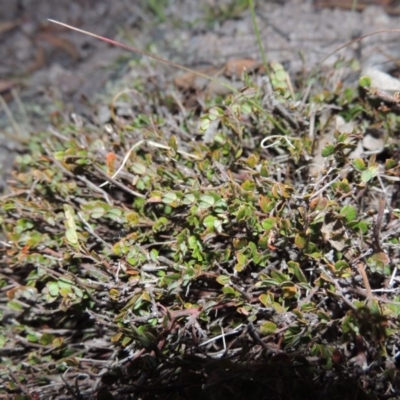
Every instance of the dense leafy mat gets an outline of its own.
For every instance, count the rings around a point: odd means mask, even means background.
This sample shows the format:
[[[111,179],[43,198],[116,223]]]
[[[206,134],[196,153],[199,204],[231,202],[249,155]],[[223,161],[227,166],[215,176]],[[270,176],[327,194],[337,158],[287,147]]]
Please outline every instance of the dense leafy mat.
[[[0,222],[6,237],[1,251],[2,323],[0,330],[2,393],[14,394],[17,399],[244,399],[357,399],[394,398],[399,390],[396,364],[400,299],[396,297],[399,217],[398,202],[398,142],[394,140],[400,121],[393,104],[367,90],[332,84],[331,79],[312,84],[306,81],[291,85],[283,68],[275,65],[269,77],[246,77],[246,89],[223,97],[212,96],[188,110],[171,91],[127,91],[112,103],[109,124],[100,126],[78,118],[60,123],[31,142],[27,153],[18,157],[9,192],[0,199]],[[355,125],[349,132],[333,128],[332,139],[322,147],[323,163],[317,166],[317,177],[309,173],[318,140],[329,132],[337,114]],[[351,154],[371,129],[384,135],[386,146],[380,154]]]

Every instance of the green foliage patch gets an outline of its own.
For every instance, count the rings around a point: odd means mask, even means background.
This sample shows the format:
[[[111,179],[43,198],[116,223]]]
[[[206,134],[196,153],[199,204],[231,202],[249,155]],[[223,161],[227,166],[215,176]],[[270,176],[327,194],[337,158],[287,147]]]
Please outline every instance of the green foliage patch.
[[[300,82],[292,95],[283,66],[274,65],[272,81],[246,78],[249,88],[220,100],[186,116],[172,108],[167,94],[150,96],[142,111],[132,120],[114,117],[107,128],[89,125],[81,127],[66,123],[56,127],[58,135],[41,135],[31,142],[26,154],[18,157],[8,193],[0,199],[0,223],[5,236],[2,252],[3,323],[0,329],[2,377],[9,381],[0,391],[30,396],[33,389],[46,397],[49,389],[86,399],[95,391],[98,399],[145,398],[274,398],[335,398],[338,392],[361,393],[356,381],[362,377],[370,388],[356,398],[370,398],[368,392],[397,388],[397,372],[391,358],[397,353],[399,300],[395,295],[399,216],[396,195],[389,201],[388,194],[398,190],[398,144],[388,140],[399,127],[399,116],[388,106],[383,111],[362,89],[337,87],[329,93],[321,80],[305,100]],[[339,115],[356,123],[351,133],[335,131],[332,140],[322,148],[323,164],[317,177],[310,177],[309,169],[316,141],[327,129],[323,122]],[[364,153],[352,159],[351,155],[370,127],[379,127],[388,136],[384,157]],[[342,378],[337,386],[330,383],[332,373]],[[310,136],[310,120],[316,124]],[[199,129],[192,129],[194,119]]]

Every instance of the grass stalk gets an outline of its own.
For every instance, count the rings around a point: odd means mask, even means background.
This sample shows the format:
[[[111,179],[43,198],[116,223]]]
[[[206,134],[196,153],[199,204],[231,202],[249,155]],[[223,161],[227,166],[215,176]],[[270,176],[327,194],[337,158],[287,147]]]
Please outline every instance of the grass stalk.
[[[249,3],[249,8],[251,13],[252,21],[255,32],[258,45],[259,49],[262,59],[265,70],[268,76],[269,74],[269,68],[265,52],[263,46],[260,34],[258,27],[258,24],[256,18],[254,4],[253,0],[249,0],[248,5]]]

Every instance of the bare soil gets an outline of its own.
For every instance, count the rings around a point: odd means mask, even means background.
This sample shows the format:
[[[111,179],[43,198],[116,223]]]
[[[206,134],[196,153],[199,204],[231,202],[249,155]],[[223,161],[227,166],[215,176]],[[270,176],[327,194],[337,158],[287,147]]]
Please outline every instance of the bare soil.
[[[145,67],[132,63],[138,56],[82,34],[76,33],[48,22],[48,17],[148,50],[173,61],[194,68],[219,67],[231,59],[261,59],[249,10],[242,2],[209,0],[202,2],[179,0],[167,0],[158,3],[158,9],[152,9],[146,1],[117,0],[111,3],[104,0],[61,0],[56,3],[45,0],[21,0],[12,2],[0,1],[0,94],[7,104],[0,107],[0,190],[4,189],[6,172],[11,168],[15,152],[23,149],[24,145],[35,132],[46,129],[54,118],[68,118],[72,112],[91,120],[103,110],[108,100],[100,99],[99,94],[115,92],[115,86],[129,85],[132,80],[141,78],[143,74],[152,75],[160,88],[171,83],[181,72],[163,65],[156,65],[150,60],[140,60]],[[258,3],[256,11],[264,51],[268,60],[282,62],[291,73],[330,66],[340,57],[356,58],[362,63],[388,63],[392,66],[399,55],[398,33],[388,32],[371,36],[336,53],[325,60],[328,55],[353,38],[376,31],[398,27],[400,20],[398,2],[383,0],[364,0],[358,2],[357,11],[351,11],[352,0],[313,1],[309,0],[277,0]]]
[[[152,10],[145,1],[139,2],[120,0],[111,3],[97,0],[80,0],[58,1],[56,6],[47,0],[24,0],[12,2],[0,2],[0,70],[2,95],[11,100],[10,86],[16,87],[24,100],[39,104],[57,100],[72,102],[75,112],[80,112],[79,107],[105,87],[106,83],[116,75],[115,61],[120,57],[133,58],[132,54],[76,32],[72,32],[48,22],[48,17],[143,48],[151,46],[151,50],[169,59],[189,66],[220,65],[233,58],[260,58],[260,51],[257,45],[250,13],[246,7],[232,6],[233,1],[212,1],[201,2],[177,0],[160,2],[158,10]],[[389,15],[379,3],[384,5],[389,2],[376,1],[360,2],[361,12],[351,12],[343,0],[336,3],[342,8],[334,8],[335,1],[328,2],[300,0],[261,1],[256,10],[264,50],[269,61],[284,62],[293,73],[302,68],[309,69],[316,65],[331,52],[354,37],[382,29],[397,28],[400,18],[396,15]],[[354,56],[354,51],[360,51],[363,59],[396,55],[399,51],[397,46],[398,34],[385,33],[363,40],[361,50],[354,46],[347,50],[347,55]],[[328,64],[332,62],[344,52],[328,60]]]

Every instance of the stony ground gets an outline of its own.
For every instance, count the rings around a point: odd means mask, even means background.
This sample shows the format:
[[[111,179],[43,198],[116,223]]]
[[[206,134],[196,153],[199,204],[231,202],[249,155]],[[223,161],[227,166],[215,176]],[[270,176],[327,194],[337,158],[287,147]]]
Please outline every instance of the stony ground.
[[[38,117],[46,123],[49,119],[49,112],[60,110],[61,105],[81,114],[97,93],[104,89],[108,82],[127,71],[114,61],[122,57],[131,58],[135,56],[84,35],[61,28],[48,22],[46,18],[53,18],[99,34],[114,38],[141,48],[147,48],[174,61],[193,67],[224,64],[228,59],[250,57],[260,60],[260,52],[256,42],[252,20],[245,1],[217,1],[196,2],[173,0],[160,2],[157,9],[153,9],[145,2],[132,2],[128,0],[119,0],[112,3],[95,0],[58,1],[56,8],[47,0],[0,2],[0,55],[2,62],[0,66],[0,93],[10,103],[13,97],[10,88],[14,87],[28,111],[29,120],[18,114],[18,106],[14,110],[21,135],[29,134],[36,125]],[[352,38],[378,30],[396,28],[400,19],[394,6],[385,9],[376,3],[387,5],[388,1],[358,2],[362,12],[351,12],[348,7],[350,0],[335,2],[340,8],[323,7],[335,1],[276,0],[261,3],[257,8],[257,16],[264,49],[269,60],[284,62],[293,72],[303,68],[310,69],[331,52]],[[364,59],[387,60],[400,52],[397,33],[384,33],[365,39],[360,46],[353,46],[346,50],[348,55],[357,55]],[[6,119],[2,119],[2,128],[14,137],[16,128]],[[167,77],[177,74],[176,70],[168,70]],[[327,60],[328,64],[333,62],[336,56]]]

